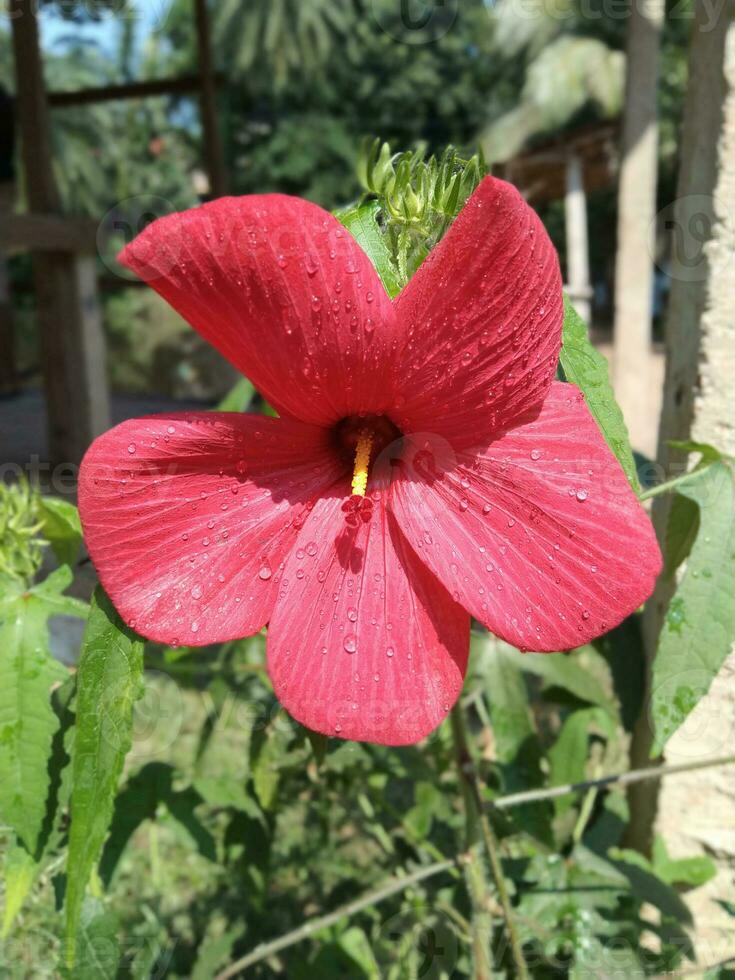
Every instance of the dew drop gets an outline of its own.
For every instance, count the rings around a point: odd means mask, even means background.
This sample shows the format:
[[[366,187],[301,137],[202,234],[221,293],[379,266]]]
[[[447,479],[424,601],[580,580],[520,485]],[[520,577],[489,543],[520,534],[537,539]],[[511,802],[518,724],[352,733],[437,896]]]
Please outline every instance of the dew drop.
[[[584,502],[588,497],[588,491],[585,489],[578,489],[576,492],[576,499],[580,502]]]
[[[350,634],[345,637],[343,645],[345,650],[348,654],[354,654],[357,648],[356,639],[354,635]]]
[[[258,573],[260,579],[266,581],[270,579],[272,575],[271,569],[267,563],[263,564]]]
[[[128,453],[132,455],[133,453],[134,455],[136,451],[136,447],[135,444],[131,443],[127,448]]]

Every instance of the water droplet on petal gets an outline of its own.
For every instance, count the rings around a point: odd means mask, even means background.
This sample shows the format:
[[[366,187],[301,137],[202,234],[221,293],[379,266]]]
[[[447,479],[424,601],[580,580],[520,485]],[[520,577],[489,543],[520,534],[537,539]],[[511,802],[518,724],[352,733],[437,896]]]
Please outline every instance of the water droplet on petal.
[[[356,639],[354,635],[351,634],[345,637],[343,646],[346,652],[350,654],[355,653],[357,648]]]

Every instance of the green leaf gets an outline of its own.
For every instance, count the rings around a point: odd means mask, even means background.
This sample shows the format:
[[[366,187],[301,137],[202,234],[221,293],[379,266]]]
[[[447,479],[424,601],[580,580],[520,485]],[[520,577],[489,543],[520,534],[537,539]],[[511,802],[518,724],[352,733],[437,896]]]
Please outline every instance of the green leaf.
[[[708,690],[732,646],[735,636],[735,475],[733,461],[722,458],[703,469],[692,472],[690,479],[678,486],[677,491],[699,507],[700,530],[692,547],[686,570],[669,605],[653,665],[651,711],[655,735],[651,756],[659,755],[669,739]]]
[[[592,674],[579,663],[575,653],[542,654],[526,653],[518,656],[520,669],[545,679],[546,686],[563,688],[581,701],[600,706],[612,716],[616,715],[615,710],[608,695]]]
[[[680,859],[673,859],[668,853],[664,840],[661,835],[656,835],[653,846],[652,858],[653,868],[656,875],[669,885],[699,887],[713,878],[717,872],[716,866],[710,857],[706,855],[701,855]]]
[[[255,389],[251,382],[246,378],[242,377],[216,407],[216,410],[222,412],[246,412],[255,393]]]
[[[284,736],[280,731],[274,729],[266,732],[254,739],[253,744],[252,774],[253,784],[258,800],[264,810],[268,810],[275,805],[280,779],[279,763],[284,751]]]
[[[77,558],[82,540],[82,531],[77,508],[71,502],[55,497],[41,497],[38,506],[38,514],[41,525],[41,532],[44,538],[50,543],[56,557],[60,564],[73,565]]]
[[[557,786],[584,781],[587,775],[586,768],[588,754],[590,730],[593,724],[607,717],[597,708],[589,708],[575,711],[566,718],[555,742],[548,754],[550,766],[549,786]],[[571,795],[554,799],[554,806],[558,815],[567,811],[578,801]]]
[[[32,886],[38,871],[38,864],[25,848],[16,845],[9,848],[6,852],[4,866],[5,900],[2,929],[0,938],[5,939]]]
[[[611,848],[607,855],[614,867],[628,879],[634,893],[640,900],[648,902],[660,910],[662,914],[687,925],[693,925],[691,912],[675,890],[659,878],[650,862],[643,856],[637,852],[629,849]]]
[[[313,754],[318,766],[320,767],[326,756],[328,745],[328,737],[322,733],[316,732],[302,725],[305,734],[311,746]]]
[[[211,980],[232,957],[232,951],[235,944],[241,937],[245,928],[241,925],[232,928],[218,935],[206,935],[199,948],[197,957],[190,975],[191,980]]]
[[[30,852],[34,854],[44,819],[49,785],[48,765],[53,737],[60,725],[51,704],[51,688],[67,678],[67,671],[52,656],[48,647],[48,617],[56,611],[56,602],[65,599],[58,592],[64,585],[63,577],[55,576],[27,592],[16,582],[0,596],[0,818],[12,828]]]
[[[608,366],[606,360],[591,344],[586,326],[565,296],[564,302],[565,310],[562,347],[559,360],[566,380],[574,384],[584,393],[587,404],[605,439],[621,466],[634,490],[640,490],[634,458],[631,450],[628,433],[622,413],[614,397],[608,374]]]
[[[175,772],[172,766],[161,762],[154,762],[148,764],[132,777],[115,800],[114,813],[100,863],[100,876],[104,884],[108,886],[124,849],[135,831],[145,820],[155,820],[159,805],[165,806],[171,815],[186,831],[202,855],[210,860],[215,860],[216,854],[214,839],[195,814],[195,808],[203,802],[202,796],[191,786],[176,791],[173,785]]]
[[[72,762],[71,819],[67,868],[66,917],[67,959],[73,961],[76,938],[86,886],[99,855],[112,817],[114,800],[125,757],[132,744],[133,703],[142,694],[143,643],[120,619],[106,594],[98,587],[93,598],[92,607],[83,642],[77,677],[76,723]]]
[[[120,948],[117,936],[118,922],[114,914],[105,909],[101,901],[97,899],[87,898],[84,902],[80,917],[73,968],[67,975],[70,980],[114,980],[117,974],[120,957]]]
[[[373,200],[363,204],[359,204],[336,213],[337,217],[353,236],[371,260],[388,294],[393,298],[401,291],[400,277],[377,221],[377,215],[380,210],[379,202]]]
[[[485,680],[496,753],[502,771],[504,792],[513,792],[543,784],[540,745],[529,707],[528,693],[522,672],[523,658],[519,652],[489,637],[480,637],[475,642],[475,646],[482,645],[478,655]],[[541,840],[551,843],[551,806],[546,804],[519,807],[513,815],[520,826]]]
[[[667,525],[664,550],[665,573],[670,579],[674,576],[677,570],[689,555],[699,530],[699,508],[694,501],[676,492],[671,502]]]

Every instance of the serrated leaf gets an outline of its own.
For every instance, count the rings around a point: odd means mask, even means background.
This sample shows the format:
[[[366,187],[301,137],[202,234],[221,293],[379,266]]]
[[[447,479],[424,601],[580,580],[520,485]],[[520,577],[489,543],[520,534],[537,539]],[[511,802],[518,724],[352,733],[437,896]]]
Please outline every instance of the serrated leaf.
[[[563,341],[560,356],[560,363],[566,380],[576,385],[584,393],[587,405],[610,448],[616,457],[634,490],[639,491],[639,483],[626,425],[621,411],[614,397],[608,374],[608,366],[606,360],[591,344],[586,326],[565,295],[564,302],[565,312],[563,330]]]
[[[688,480],[677,487],[677,491],[699,506],[700,528],[690,553],[686,570],[670,603],[661,632],[653,665],[651,711],[655,735],[652,756],[660,754],[669,739],[708,690],[735,641],[735,473],[732,461],[724,458],[692,473]]]
[[[216,410],[222,412],[245,412],[248,408],[255,392],[255,388],[247,378],[242,377],[219,403],[216,407]]]
[[[38,506],[38,514],[41,525],[41,532],[44,538],[49,542],[56,557],[60,564],[73,565],[77,558],[82,540],[82,534],[81,525],[77,508],[70,502],[58,497],[41,497]]]
[[[389,250],[377,221],[377,215],[380,209],[379,203],[373,200],[366,203],[357,205],[338,212],[336,216],[352,235],[372,262],[388,294],[393,298],[399,293],[402,287],[398,271],[395,267]]]
[[[30,852],[34,854],[44,819],[49,783],[47,768],[53,737],[60,724],[49,699],[52,687],[66,678],[67,672],[51,655],[48,645],[48,617],[55,611],[54,604],[64,583],[58,578],[28,591],[17,585],[9,586],[0,598],[0,818],[12,828]]]
[[[25,900],[32,886],[39,868],[38,864],[25,848],[15,845],[8,849],[5,856],[4,871],[5,897],[2,930],[0,937],[6,939],[13,923]]]
[[[76,721],[72,763],[71,818],[67,867],[66,915],[67,960],[73,961],[75,944],[86,886],[99,856],[111,821],[115,795],[125,757],[131,746],[133,725],[133,703],[142,694],[143,642],[120,619],[106,594],[99,586],[95,593],[83,642],[77,677]]]

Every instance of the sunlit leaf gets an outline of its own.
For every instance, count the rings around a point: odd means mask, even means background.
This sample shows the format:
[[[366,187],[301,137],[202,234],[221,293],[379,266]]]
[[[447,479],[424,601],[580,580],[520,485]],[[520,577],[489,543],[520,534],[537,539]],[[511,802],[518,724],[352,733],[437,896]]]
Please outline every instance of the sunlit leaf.
[[[1,937],[6,938],[14,921],[24,902],[32,886],[38,871],[38,864],[25,848],[16,845],[8,848],[5,855],[4,868],[4,883],[5,887],[3,919]]]
[[[216,408],[217,411],[226,412],[245,412],[248,408],[255,393],[255,389],[251,382],[243,376],[219,403]]]
[[[52,687],[67,678],[67,672],[52,656],[49,650],[48,618],[69,600],[60,593],[69,580],[58,573],[40,585],[25,591],[19,583],[9,584],[0,596],[0,818],[13,829],[32,854],[35,850],[45,814],[49,780],[47,769],[54,734],[60,725],[50,701]]]
[[[77,558],[82,540],[82,533],[78,510],[71,502],[55,497],[40,497],[38,505],[38,514],[41,525],[41,534],[50,543],[56,557],[60,564],[73,565]]]
[[[401,290],[401,281],[382,232],[377,221],[377,215],[380,209],[379,203],[374,200],[357,205],[338,212],[336,216],[348,230],[371,260],[386,290],[391,297],[395,297]]]
[[[607,361],[591,344],[586,326],[565,296],[565,312],[560,360],[565,380],[576,385],[584,393],[587,405],[610,448],[618,460],[632,487],[637,491],[639,486],[635,463],[630,445],[628,433],[622,413],[615,399],[609,379]]]
[[[97,861],[112,818],[114,800],[125,757],[132,744],[133,703],[142,694],[143,643],[120,619],[106,594],[98,587],[94,597],[83,643],[77,678],[76,724],[72,763],[71,820],[67,869],[66,914],[67,960],[73,962],[77,934],[85,891],[91,872]]]
[[[653,666],[651,712],[655,735],[652,756],[659,755],[666,743],[706,693],[735,641],[735,471],[733,461],[723,458],[693,473],[689,479],[677,487],[677,492],[698,505],[700,528],[690,552],[686,569],[671,601],[663,625]]]

